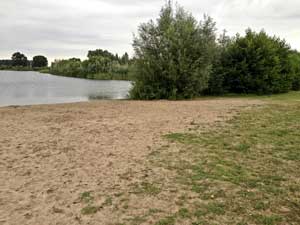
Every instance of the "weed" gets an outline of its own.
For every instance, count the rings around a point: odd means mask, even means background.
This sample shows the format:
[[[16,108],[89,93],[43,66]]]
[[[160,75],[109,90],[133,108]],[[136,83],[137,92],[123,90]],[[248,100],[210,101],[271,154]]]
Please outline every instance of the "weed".
[[[97,213],[99,209],[99,207],[89,205],[85,207],[81,210],[81,213],[84,215],[89,215]]]
[[[94,198],[91,193],[92,192],[83,192],[80,197],[81,202],[88,203],[92,202],[94,199]]]
[[[138,194],[155,195],[159,194],[161,191],[160,187],[157,187],[159,186],[153,183],[145,182],[141,182],[143,183],[138,184],[135,189],[135,192],[134,193]]]
[[[171,225],[175,224],[176,220],[175,216],[169,216],[167,217],[162,219],[158,221],[155,225]]]

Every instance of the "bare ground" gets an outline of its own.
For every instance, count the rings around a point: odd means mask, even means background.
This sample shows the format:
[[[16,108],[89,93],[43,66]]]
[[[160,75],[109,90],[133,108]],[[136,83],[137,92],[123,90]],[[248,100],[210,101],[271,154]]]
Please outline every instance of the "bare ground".
[[[171,173],[158,168],[153,168],[148,164],[149,159],[148,155],[165,144],[161,137],[171,132],[189,131],[196,123],[202,127],[213,126],[215,122],[229,119],[245,107],[251,107],[262,102],[252,100],[238,99],[223,99],[218,100],[183,101],[177,102],[162,101],[156,102],[130,101],[104,101],[88,103],[0,108],[0,224],[18,225],[23,224],[36,225],[71,224],[154,224],[157,220],[156,214],[166,215],[177,210],[174,202],[182,190],[169,186],[167,181],[173,177]]]

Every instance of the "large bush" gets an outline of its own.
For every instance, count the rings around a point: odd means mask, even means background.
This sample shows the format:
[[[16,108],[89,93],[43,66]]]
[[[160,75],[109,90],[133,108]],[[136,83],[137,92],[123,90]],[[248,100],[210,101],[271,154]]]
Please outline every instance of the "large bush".
[[[211,88],[215,92],[248,93],[265,94],[280,93],[287,92],[292,88],[294,77],[291,70],[290,52],[290,46],[285,41],[275,37],[270,37],[263,31],[257,33],[248,29],[245,36],[241,37],[238,35],[227,45],[225,50],[221,54],[220,59],[212,77],[213,79],[210,83],[211,86],[216,85],[216,80],[221,89]]]
[[[193,16],[180,7],[174,9],[169,1],[162,9],[159,17],[156,22],[153,21],[140,25],[138,35],[134,40],[135,59],[134,87],[131,92],[131,97],[137,99],[172,99],[191,98],[199,95],[208,86],[208,82],[212,67],[212,61],[215,51],[216,40],[215,31],[215,24],[210,17],[205,17],[201,24],[195,20]]]
[[[73,59],[63,60],[57,60],[51,65],[50,72],[53,74],[66,76],[73,77],[82,77],[81,60],[76,58],[71,58]]]

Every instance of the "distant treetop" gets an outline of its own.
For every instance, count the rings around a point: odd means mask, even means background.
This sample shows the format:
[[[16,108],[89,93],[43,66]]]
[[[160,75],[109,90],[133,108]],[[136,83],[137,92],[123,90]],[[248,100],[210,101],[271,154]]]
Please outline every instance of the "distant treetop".
[[[39,67],[47,67],[48,65],[48,61],[46,57],[41,55],[37,55],[39,56],[34,56],[33,58],[32,67],[36,68]]]
[[[95,57],[99,56],[111,59],[112,60],[118,60],[117,56],[116,56],[108,51],[107,50],[97,49],[95,50],[90,50],[88,53],[87,57],[90,59],[91,57]]]
[[[24,66],[22,67],[28,66],[28,62],[27,57],[23,54],[19,52],[17,52],[13,54],[12,57],[12,66]]]

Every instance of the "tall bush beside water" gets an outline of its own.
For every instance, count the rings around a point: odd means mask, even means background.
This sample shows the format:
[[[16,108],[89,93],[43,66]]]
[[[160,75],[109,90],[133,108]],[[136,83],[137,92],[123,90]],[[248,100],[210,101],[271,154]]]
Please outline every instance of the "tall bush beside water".
[[[212,62],[215,52],[216,43],[215,24],[210,17],[205,17],[203,21],[199,24],[190,13],[186,12],[183,8],[179,7],[174,9],[170,1],[162,9],[159,17],[156,22],[152,21],[142,24],[139,28],[138,36],[135,37],[133,46],[135,51],[136,60],[135,61],[135,70],[134,77],[135,83],[134,87],[131,91],[131,97],[135,99],[173,99],[192,98],[199,95],[203,90],[207,88],[209,78],[212,68]]]
[[[82,77],[81,62],[81,60],[76,58],[71,58],[73,59],[63,60],[57,60],[53,63],[52,63],[50,71],[52,74],[59,75],[67,76],[72,77]]]
[[[218,80],[221,89],[217,90],[214,90],[214,94],[218,91],[236,93],[244,93],[267,94],[287,92],[292,89],[293,83],[295,79],[292,71],[292,67],[290,57],[291,52],[290,47],[285,41],[275,37],[270,37],[263,31],[256,33],[249,29],[246,32],[245,37],[240,37],[238,34],[233,41],[227,45],[226,49],[221,54],[219,63],[217,68],[212,76]],[[212,81],[210,85],[212,86],[216,84]]]

